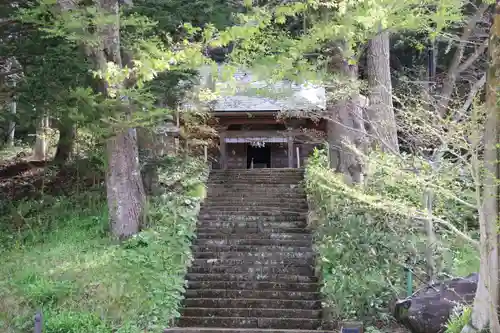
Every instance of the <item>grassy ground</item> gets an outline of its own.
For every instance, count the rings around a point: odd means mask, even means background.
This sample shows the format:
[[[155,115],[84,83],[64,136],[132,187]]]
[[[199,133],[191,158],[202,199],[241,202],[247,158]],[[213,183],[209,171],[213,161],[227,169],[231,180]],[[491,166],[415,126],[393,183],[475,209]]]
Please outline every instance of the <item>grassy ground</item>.
[[[151,201],[148,228],[132,239],[123,244],[115,244],[108,235],[106,203],[103,188],[98,185],[78,193],[38,196],[27,200],[3,201],[0,213],[0,248],[2,259],[0,270],[0,333],[28,332],[33,330],[33,316],[37,310],[41,310],[44,318],[44,333],[119,332],[160,332],[176,316],[184,285],[184,274],[191,256],[189,247],[195,224],[199,198],[205,192],[199,188],[204,176],[201,166],[193,161],[184,162],[170,161],[164,172],[171,172],[170,178],[184,179],[162,196]]]

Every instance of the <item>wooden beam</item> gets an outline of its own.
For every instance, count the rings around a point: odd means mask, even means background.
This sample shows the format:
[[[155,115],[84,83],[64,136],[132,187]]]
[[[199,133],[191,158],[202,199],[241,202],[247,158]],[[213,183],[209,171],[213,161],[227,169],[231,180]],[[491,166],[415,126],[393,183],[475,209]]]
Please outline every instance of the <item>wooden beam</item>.
[[[301,134],[300,130],[293,130],[289,131],[281,130],[269,130],[265,131],[249,130],[234,131],[226,131],[226,137],[236,138],[255,137],[282,137],[295,136]]]
[[[247,118],[243,117],[219,117],[221,118],[217,118],[219,124],[233,125],[248,124],[279,124],[283,122],[281,122],[272,117]]]

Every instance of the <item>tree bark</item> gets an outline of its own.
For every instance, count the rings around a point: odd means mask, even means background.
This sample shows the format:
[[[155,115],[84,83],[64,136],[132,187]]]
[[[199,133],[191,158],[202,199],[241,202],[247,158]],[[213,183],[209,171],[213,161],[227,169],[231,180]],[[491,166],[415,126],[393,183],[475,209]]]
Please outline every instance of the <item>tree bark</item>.
[[[339,101],[330,109],[330,113],[327,118],[327,138],[330,148],[330,161],[331,167],[344,175],[347,183],[361,183],[364,179],[364,172],[362,159],[352,148],[358,149],[364,153],[366,149],[366,132],[364,122],[363,109],[367,99],[359,93],[359,89],[355,88],[350,94],[349,98]],[[344,63],[342,67],[342,71],[347,81],[353,82],[357,80],[357,66]]]
[[[369,41],[368,46],[367,62],[369,98],[370,104],[366,112],[369,125],[368,131],[375,139],[373,143],[379,146],[383,151],[390,151],[399,152],[399,148],[396,122],[394,112],[392,97],[392,87],[390,69],[390,45],[389,32],[381,32]]]
[[[59,122],[58,131],[59,129],[59,140],[57,146],[56,152],[54,157],[54,161],[59,164],[63,164],[67,162],[71,157],[73,151],[74,143],[76,135],[76,131],[75,127],[73,123],[68,121],[63,122]]]
[[[47,116],[45,116],[40,119],[39,127],[38,125],[36,133],[36,138],[33,153],[33,159],[38,160],[45,160],[47,156],[47,149],[48,151],[47,142],[47,132],[49,120]]]
[[[479,213],[480,231],[480,271],[479,282],[473,307],[471,322],[463,328],[462,333],[478,332],[487,327],[493,333],[500,333],[500,324],[498,319],[499,291],[499,260],[497,223],[499,215],[498,210],[498,160],[499,152],[498,145],[499,141],[500,113],[497,90],[500,85],[500,0],[497,0],[495,10],[493,26],[490,31],[489,50],[489,69],[487,74],[486,93],[486,117],[484,135],[484,167],[485,171],[480,186],[483,192],[481,198]]]
[[[112,233],[120,239],[125,239],[137,233],[140,229],[141,223],[144,217],[145,201],[145,195],[140,170],[138,155],[137,134],[135,129],[126,129],[107,140],[107,148],[108,164],[106,176],[107,197]]]
[[[108,168],[106,176],[108,206],[113,235],[121,239],[127,238],[139,232],[145,211],[146,198],[140,171],[138,146],[136,129],[121,129],[116,132],[114,137],[108,139],[107,146]],[[93,50],[96,63],[104,73],[107,69],[107,63],[111,62],[118,66],[123,68],[123,62],[121,56],[119,2],[115,0],[100,0],[100,7],[114,21],[102,28],[100,36],[102,40],[102,48]],[[127,103],[119,112],[123,112],[129,118],[133,107]],[[103,82],[102,88],[106,96],[111,99],[109,91],[109,83]],[[121,82],[122,88],[126,82]],[[119,97],[126,100],[126,96]]]
[[[7,146],[12,147],[15,145],[15,134],[16,124],[14,120],[14,118],[17,112],[17,103],[15,95],[12,99],[11,103],[11,107],[10,109],[12,118],[13,118],[9,123],[7,141]],[[16,86],[16,81],[14,80],[13,84],[15,88]]]
[[[128,238],[139,231],[145,212],[146,198],[140,172],[137,133],[135,128],[120,128],[115,130],[112,137],[107,140],[107,151],[108,165],[106,175],[107,198],[110,222],[113,235],[120,239]],[[83,45],[89,57],[93,60],[95,68],[103,73],[107,71],[108,63],[112,63],[120,68],[129,64],[123,62],[120,38],[120,2],[116,0],[95,0],[97,7],[106,15],[107,23],[101,26],[101,21],[96,31],[98,46]],[[103,79],[100,83],[99,91],[109,99],[122,99],[121,105],[116,102],[117,112],[129,120],[134,107],[128,101],[126,96],[112,96],[110,88],[116,88],[119,94],[129,82],[110,83]],[[75,2],[71,0],[57,0],[62,11],[70,10],[75,7]]]

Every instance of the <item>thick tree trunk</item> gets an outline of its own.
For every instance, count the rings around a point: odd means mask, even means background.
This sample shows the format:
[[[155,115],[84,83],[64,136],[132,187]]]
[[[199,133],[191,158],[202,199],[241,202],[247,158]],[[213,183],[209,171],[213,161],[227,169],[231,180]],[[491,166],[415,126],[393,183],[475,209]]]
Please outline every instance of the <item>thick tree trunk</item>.
[[[327,119],[327,138],[330,148],[330,161],[331,167],[336,169],[336,171],[344,174],[347,183],[362,183],[364,178],[364,172],[362,159],[352,148],[365,152],[366,148],[366,132],[364,123],[363,110],[366,104],[366,98],[360,94],[358,89],[354,88],[349,97],[336,103],[331,109]],[[353,82],[357,80],[357,66],[344,63],[342,70],[346,80]]]
[[[112,138],[108,139],[107,146],[108,165],[106,177],[107,197],[109,208],[111,227],[113,234],[120,239],[128,238],[138,232],[145,213],[145,195],[141,176],[138,156],[137,135],[135,129],[129,129],[117,134]]]
[[[107,143],[107,149],[108,167],[106,175],[107,197],[110,221],[113,235],[121,239],[129,237],[138,232],[145,212],[146,198],[140,172],[137,136],[135,128],[117,130]],[[122,61],[122,51],[120,39],[120,2],[116,0],[96,0],[95,4],[106,16],[106,23],[97,30],[99,45],[95,46],[84,45],[89,57],[93,60],[96,70],[106,73],[109,62],[120,68],[127,64]],[[108,98],[115,98],[110,92],[110,88],[116,88],[120,93],[127,82],[113,83],[102,81],[99,89],[102,94]],[[123,102],[123,106],[117,106],[117,113],[123,112],[126,118],[130,118],[133,106],[128,103],[126,96],[117,96]],[[70,10],[75,6],[75,2],[68,0],[57,0],[62,10]]]
[[[33,159],[38,160],[45,160],[47,156],[48,145],[47,142],[47,132],[49,125],[49,121],[48,117],[44,116],[40,121],[39,125],[36,132],[36,139],[33,151]]]
[[[67,162],[71,157],[73,151],[74,143],[76,135],[76,130],[72,122],[60,122],[58,127],[59,133],[59,140],[57,146],[56,152],[54,157],[54,161],[59,164],[63,164]]]
[[[390,41],[388,32],[382,32],[369,41],[367,58],[369,98],[370,104],[366,112],[369,125],[368,131],[374,139],[372,143],[379,146],[382,150],[399,152],[399,148],[396,122],[394,112],[392,97],[392,87],[390,69]]]
[[[117,130],[114,137],[108,139],[107,146],[108,170],[106,176],[107,194],[109,214],[113,235],[121,239],[127,238],[139,232],[145,211],[146,198],[140,172],[137,133],[135,128]],[[92,49],[94,61],[98,69],[106,73],[108,63],[113,63],[120,68],[124,66],[121,55],[119,2],[115,0],[99,0],[99,4],[104,13],[108,14],[109,22],[100,31],[102,43],[101,47]],[[124,102],[117,112],[123,112],[129,119],[134,108],[127,100],[126,96],[118,96]],[[102,82],[101,91],[110,99],[109,82]],[[125,86],[125,81],[115,87],[119,89]]]
[[[494,23],[490,31],[489,50],[490,64],[487,76],[486,91],[486,104],[487,114],[485,123],[484,144],[484,166],[485,170],[481,186],[483,190],[481,198],[479,215],[480,225],[480,277],[472,314],[471,322],[463,328],[462,333],[478,332],[487,327],[491,333],[500,333],[500,325],[498,317],[499,293],[499,273],[498,230],[497,226],[499,214],[498,194],[498,161],[499,151],[498,147],[500,127],[500,109],[498,105],[498,88],[500,84],[500,0],[497,0],[494,17]]]

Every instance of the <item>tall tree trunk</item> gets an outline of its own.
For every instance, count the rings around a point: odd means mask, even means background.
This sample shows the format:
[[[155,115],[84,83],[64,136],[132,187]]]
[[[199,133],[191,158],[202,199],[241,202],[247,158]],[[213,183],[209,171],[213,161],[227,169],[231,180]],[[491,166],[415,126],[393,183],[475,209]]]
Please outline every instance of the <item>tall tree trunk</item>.
[[[39,124],[36,131],[36,139],[34,148],[33,153],[33,158],[36,160],[45,160],[47,156],[48,145],[47,142],[47,132],[49,125],[49,119],[47,116],[43,116],[40,120]]]
[[[111,225],[111,229],[114,235],[120,239],[128,238],[138,232],[144,217],[145,201],[145,194],[140,172],[138,153],[137,134],[135,129],[127,129],[117,134],[112,138],[108,139],[107,146],[108,165],[106,176],[107,198]]]
[[[499,215],[498,198],[498,161],[499,151],[498,147],[500,127],[500,108],[498,104],[498,87],[500,87],[500,0],[497,0],[494,17],[494,23],[490,31],[489,50],[490,65],[487,76],[486,91],[486,105],[487,111],[484,136],[484,166],[485,170],[481,185],[483,192],[481,198],[481,203],[479,211],[480,231],[480,271],[479,282],[473,307],[471,322],[463,328],[462,333],[478,332],[487,327],[493,333],[500,333],[500,325],[498,317],[499,293],[499,260],[497,223]]]
[[[380,146],[381,150],[399,152],[399,148],[396,122],[394,112],[392,97],[392,87],[390,69],[390,41],[388,32],[381,32],[369,41],[368,46],[367,64],[368,72],[368,83],[369,93],[368,97],[370,104],[366,112],[369,125],[368,131],[375,139],[373,143]]]
[[[146,197],[140,171],[137,137],[136,128],[120,128],[114,132],[112,137],[107,140],[107,151],[108,165],[106,175],[107,198],[110,222],[113,235],[120,239],[128,238],[139,231],[145,213]],[[95,46],[84,45],[85,50],[94,63],[96,70],[106,73],[108,63],[112,63],[120,68],[124,67],[120,37],[120,2],[116,0],[95,0],[96,5],[107,17],[106,24],[97,30],[99,45]],[[117,96],[123,103],[116,112],[123,112],[126,118],[130,118],[134,106],[127,101],[126,96]],[[99,91],[108,98],[116,98],[110,95],[110,83],[103,80],[100,85]],[[58,0],[58,4],[63,11],[70,10],[75,6],[75,2],[70,0]],[[114,88],[123,88],[127,82],[115,84]]]
[[[59,164],[63,164],[69,160],[73,151],[74,143],[76,135],[76,129],[72,121],[60,121],[58,125],[59,134],[59,138],[56,151],[54,158],[54,161]]]
[[[365,152],[366,140],[366,132],[364,123],[363,110],[366,103],[366,98],[359,93],[359,89],[354,87],[357,85],[354,83],[357,79],[357,65],[348,65],[345,61],[342,67],[342,72],[347,81],[352,83],[353,88],[349,96],[335,104],[329,111],[330,113],[327,118],[327,138],[330,148],[330,159],[331,167],[336,169],[336,171],[344,174],[347,183],[359,183],[363,182],[364,176],[363,162],[353,148],[359,149],[360,151]]]
[[[9,123],[8,131],[7,144],[9,147],[13,147],[15,144],[15,134],[16,124],[14,120],[14,118],[17,112],[17,103],[15,95],[12,99],[11,104],[11,109],[10,107],[12,119]],[[14,80],[13,84],[15,88],[16,86],[16,81]]]
[[[113,138],[108,139],[107,146],[108,167],[106,178],[108,206],[111,225],[113,234],[120,239],[127,238],[138,232],[145,213],[146,198],[140,171],[137,133],[135,129],[119,129]],[[101,29],[101,36],[103,43],[102,47],[93,50],[95,61],[101,71],[106,72],[107,68],[107,63],[111,62],[118,66],[123,68],[123,63],[121,55],[119,2],[115,0],[100,0],[100,8],[114,20]],[[127,102],[122,102],[127,104],[122,106],[121,111],[129,118],[134,107]],[[103,82],[102,89],[105,95],[110,97],[108,82]],[[127,100],[126,96],[120,96],[121,100]],[[121,82],[121,87],[125,86],[125,82]]]

